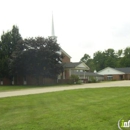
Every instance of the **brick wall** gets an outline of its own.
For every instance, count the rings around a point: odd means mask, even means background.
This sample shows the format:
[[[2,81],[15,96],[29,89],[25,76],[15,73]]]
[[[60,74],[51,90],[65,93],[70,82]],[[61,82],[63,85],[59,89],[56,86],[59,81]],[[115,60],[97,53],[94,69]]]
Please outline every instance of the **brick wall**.
[[[130,80],[130,74],[126,74],[125,77],[126,80]]]
[[[35,77],[31,76],[28,76],[27,79],[27,85],[40,85],[49,84],[53,84],[57,83],[57,80],[55,79],[47,78],[39,77],[39,79],[38,81]]]
[[[11,83],[10,79],[4,78],[3,81],[3,85],[11,85]]]
[[[70,78],[69,74],[69,70],[65,70],[65,79],[69,79]]]
[[[25,85],[37,85],[52,84],[56,84],[57,82],[57,80],[55,79],[47,78],[39,77],[39,83],[36,78],[32,76],[27,76],[26,78],[27,84]],[[23,77],[19,77],[21,76],[17,77],[17,78],[18,79],[14,78],[14,85],[23,85],[24,81],[23,83]],[[3,81],[3,85],[11,85],[11,80],[7,78],[4,78]]]
[[[67,63],[70,62],[70,58],[63,54],[64,58],[62,60],[63,63]]]
[[[113,77],[112,81],[113,80],[124,80],[124,79],[128,80],[128,76],[125,74],[124,76],[123,74],[121,78],[121,75],[112,75]],[[109,75],[104,75],[104,80],[108,80],[107,76]]]

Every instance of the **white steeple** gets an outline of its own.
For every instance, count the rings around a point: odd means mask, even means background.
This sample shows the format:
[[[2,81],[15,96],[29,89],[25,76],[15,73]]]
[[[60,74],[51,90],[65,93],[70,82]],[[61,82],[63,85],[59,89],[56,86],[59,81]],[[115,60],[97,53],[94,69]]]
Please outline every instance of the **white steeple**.
[[[53,12],[52,13],[52,24],[51,33],[51,37],[55,40],[57,40],[57,37],[55,35],[54,25]]]
[[[52,11],[52,33],[51,31],[53,37],[54,36],[55,36],[54,26],[53,13]]]

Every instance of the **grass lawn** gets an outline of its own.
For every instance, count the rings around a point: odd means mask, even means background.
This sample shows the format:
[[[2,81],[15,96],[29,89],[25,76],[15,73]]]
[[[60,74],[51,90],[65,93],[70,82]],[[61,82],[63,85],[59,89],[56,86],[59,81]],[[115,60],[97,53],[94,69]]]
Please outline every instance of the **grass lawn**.
[[[103,88],[85,89],[73,90],[40,94],[34,95],[23,96],[4,98],[0,98],[0,130],[118,130],[117,125],[118,120],[125,117],[130,120],[130,88],[126,87],[114,88]]]
[[[27,85],[23,86],[25,85],[19,86],[14,85],[13,87],[13,85],[11,86],[12,85],[8,86],[0,86],[0,92],[7,91],[21,90],[24,89],[35,88],[48,87],[54,87],[58,86],[56,87],[63,86],[69,86],[69,84],[57,84],[55,85],[47,85],[39,86],[35,86],[31,85],[33,86],[27,86],[29,85],[25,86]]]

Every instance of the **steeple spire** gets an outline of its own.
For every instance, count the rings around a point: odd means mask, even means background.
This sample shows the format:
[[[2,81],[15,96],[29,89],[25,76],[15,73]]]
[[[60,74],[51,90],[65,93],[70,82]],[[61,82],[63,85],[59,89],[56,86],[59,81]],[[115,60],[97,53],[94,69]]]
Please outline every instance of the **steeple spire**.
[[[53,12],[52,13],[52,25],[51,34],[51,38],[53,38],[53,40],[57,41],[57,37],[55,36],[54,25]]]
[[[52,33],[51,31],[53,37],[54,36],[55,36],[54,26],[53,13],[52,11]]]

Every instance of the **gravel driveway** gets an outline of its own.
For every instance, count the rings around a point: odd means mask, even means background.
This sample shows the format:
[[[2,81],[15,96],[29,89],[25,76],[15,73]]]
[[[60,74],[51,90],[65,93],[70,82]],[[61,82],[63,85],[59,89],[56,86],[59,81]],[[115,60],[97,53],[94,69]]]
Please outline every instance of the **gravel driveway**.
[[[109,87],[117,87],[126,86],[130,86],[130,81],[126,80],[128,81],[115,81],[111,82],[97,83],[85,84],[79,85],[63,86],[59,87],[61,86],[55,87],[50,87],[38,88],[34,88],[22,90],[12,91],[4,92],[0,92],[0,98],[6,97],[17,96],[24,95],[35,94],[42,93],[53,92],[57,91],[70,90],[74,89],[89,88],[94,88]]]

